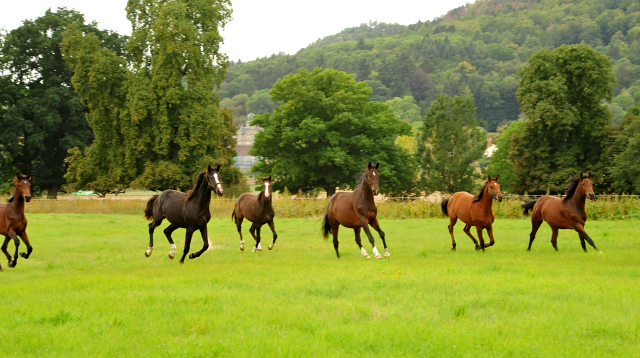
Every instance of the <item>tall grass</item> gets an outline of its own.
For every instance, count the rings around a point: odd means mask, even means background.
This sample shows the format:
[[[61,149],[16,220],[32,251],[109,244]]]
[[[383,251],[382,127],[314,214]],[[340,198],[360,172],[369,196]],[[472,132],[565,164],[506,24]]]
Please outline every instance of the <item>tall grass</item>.
[[[57,200],[33,200],[26,205],[26,213],[81,213],[142,215],[149,197],[140,198],[102,199],[85,198]],[[589,220],[624,220],[640,218],[640,199],[625,197],[611,197],[588,201],[586,208]],[[403,199],[405,200],[388,200],[378,203],[378,214],[381,218],[390,219],[435,218],[442,217],[440,203],[417,200]],[[319,218],[325,214],[328,201],[319,199],[290,199],[276,198],[273,203],[277,218]],[[493,211],[497,219],[510,218],[522,218],[521,200],[514,198],[506,198],[500,203],[494,202]],[[230,217],[236,201],[232,199],[213,199],[211,203],[211,210],[212,216],[221,218]]]

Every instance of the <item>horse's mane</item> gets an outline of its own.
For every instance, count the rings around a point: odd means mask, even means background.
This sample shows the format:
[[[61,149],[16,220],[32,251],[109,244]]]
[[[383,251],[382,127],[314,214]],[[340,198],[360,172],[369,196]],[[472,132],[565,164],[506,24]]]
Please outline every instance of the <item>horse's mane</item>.
[[[483,198],[484,190],[486,187],[488,183],[488,181],[485,181],[484,185],[479,194],[475,196],[472,202],[477,202],[481,200]]]
[[[354,175],[357,181],[357,185],[355,189],[354,190],[360,187],[364,181],[365,177],[366,177],[367,169],[363,170]]]
[[[185,200],[187,201],[191,199],[199,186],[200,186],[203,180],[206,173],[207,172],[203,172],[199,174],[197,182],[193,189],[187,192],[187,197]]]
[[[566,182],[568,183],[566,191],[565,190],[566,195],[563,201],[567,201],[571,199],[575,193],[576,190],[578,186],[580,179],[574,177],[570,177]]]

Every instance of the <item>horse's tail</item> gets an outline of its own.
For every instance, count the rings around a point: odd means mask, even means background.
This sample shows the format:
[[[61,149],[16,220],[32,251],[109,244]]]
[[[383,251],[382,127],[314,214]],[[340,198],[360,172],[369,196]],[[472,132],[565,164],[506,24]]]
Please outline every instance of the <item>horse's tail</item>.
[[[447,205],[450,199],[451,198],[445,197],[442,200],[441,205],[441,209],[443,213],[445,216],[449,216],[448,211]]]
[[[237,225],[236,215],[235,211],[235,207],[231,215],[232,221]]]
[[[327,212],[324,217],[322,227],[322,231],[323,237],[325,240],[328,239],[328,235],[332,232],[331,230],[331,226],[329,225],[328,214]]]
[[[521,206],[524,210],[523,214],[526,216],[528,215],[529,210],[533,209],[537,201],[538,200],[533,200],[533,201],[525,199],[525,203],[521,205]]]
[[[160,195],[153,195],[147,203],[146,208],[144,212],[144,218],[147,220],[151,220],[153,217],[153,205],[155,201],[158,197]]]

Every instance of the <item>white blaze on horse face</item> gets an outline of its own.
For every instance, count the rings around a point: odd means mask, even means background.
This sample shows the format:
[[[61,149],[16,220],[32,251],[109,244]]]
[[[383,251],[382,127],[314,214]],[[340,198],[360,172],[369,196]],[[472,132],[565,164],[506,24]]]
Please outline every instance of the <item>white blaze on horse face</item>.
[[[218,177],[218,174],[216,173],[213,174],[214,178],[214,179],[216,183],[216,185],[219,191],[223,190],[222,189],[222,187]]]
[[[270,194],[269,189],[269,183],[267,182],[264,183],[265,189],[265,195],[268,199]]]

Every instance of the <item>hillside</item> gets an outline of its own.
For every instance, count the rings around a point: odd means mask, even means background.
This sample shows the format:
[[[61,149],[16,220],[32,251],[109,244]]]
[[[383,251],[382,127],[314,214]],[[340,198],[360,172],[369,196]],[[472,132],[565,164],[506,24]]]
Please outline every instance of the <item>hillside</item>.
[[[467,87],[475,97],[478,117],[482,119],[487,130],[495,131],[498,126],[518,118],[520,111],[515,95],[518,81],[517,72],[532,53],[542,49],[552,49],[564,44],[586,43],[611,58],[618,81],[614,89],[615,97],[610,106],[616,124],[640,96],[640,4],[632,0],[479,0],[474,3],[454,9],[441,18],[405,26],[396,24],[374,23],[364,24],[321,39],[293,55],[274,55],[246,63],[235,63],[229,68],[227,77],[218,92],[222,106],[232,109],[238,123],[250,112],[257,114],[272,110],[276,106],[269,101],[268,90],[276,80],[301,68],[327,67],[353,73],[358,81],[365,80],[374,89],[371,100],[386,101],[396,97],[412,96],[424,112],[440,92],[455,95],[462,94]]]

